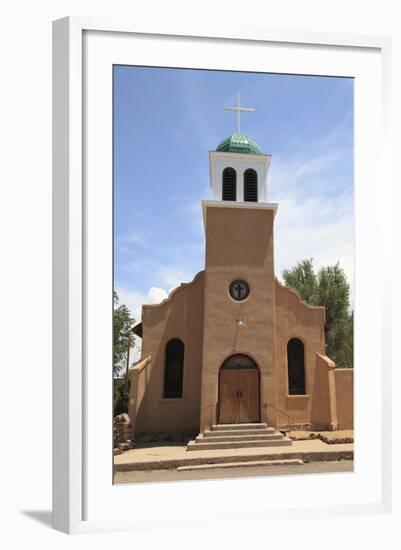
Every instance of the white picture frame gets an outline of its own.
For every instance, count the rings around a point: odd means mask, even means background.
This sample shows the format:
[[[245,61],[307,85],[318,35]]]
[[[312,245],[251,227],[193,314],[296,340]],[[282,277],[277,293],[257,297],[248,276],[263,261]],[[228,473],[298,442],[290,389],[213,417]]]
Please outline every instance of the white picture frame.
[[[99,192],[99,203],[85,183],[89,169],[84,155],[93,155],[88,142],[87,98],[85,89],[89,78],[102,78],[102,55],[110,63],[120,44],[122,58],[128,62],[131,54],[122,41],[132,39],[144,40],[155,47],[136,51],[135,64],[150,64],[167,65],[169,43],[194,44],[198,51],[216,52],[221,47],[234,48],[237,53],[244,47],[286,47],[298,50],[298,73],[311,74],[313,64],[308,54],[322,48],[335,60],[336,56],[350,57],[359,53],[373,54],[378,74],[374,88],[381,94],[373,99],[377,108],[372,114],[373,121],[364,121],[363,131],[379,130],[373,141],[364,144],[362,135],[359,145],[370,160],[369,152],[376,157],[376,189],[371,176],[358,161],[356,165],[356,178],[366,177],[368,182],[365,203],[357,202],[356,224],[365,227],[370,213],[374,210],[378,228],[374,245],[381,259],[380,266],[364,281],[357,279],[359,289],[356,293],[356,345],[360,336],[376,336],[373,355],[361,350],[360,361],[380,363],[377,378],[365,383],[356,370],[356,386],[371,392],[371,401],[377,409],[375,429],[380,433],[380,445],[370,458],[372,471],[368,472],[369,465],[360,461],[360,470],[366,478],[374,472],[377,478],[374,494],[363,494],[363,475],[359,484],[360,498],[353,494],[349,499],[338,496],[317,505],[312,500],[302,506],[302,499],[296,499],[291,507],[286,506],[285,498],[269,509],[270,518],[306,518],[323,512],[332,516],[358,514],[386,513],[391,510],[391,433],[382,426],[390,424],[391,411],[390,297],[382,295],[390,269],[390,229],[382,199],[391,197],[390,139],[391,100],[391,41],[388,37],[340,35],[297,31],[292,32],[263,29],[185,29],[179,24],[150,29],[124,22],[71,16],[54,22],[53,45],[53,236],[53,526],[67,533],[124,529],[142,529],[154,526],[154,517],[160,517],[156,524],[166,526],[200,524],[211,519],[199,517],[199,508],[185,506],[176,521],[167,512],[162,519],[154,510],[172,493],[172,484],[130,486],[121,487],[117,498],[126,503],[135,491],[135,501],[141,500],[141,509],[119,518],[111,514],[112,503],[104,492],[94,495],[94,478],[102,485],[106,483],[106,466],[111,460],[111,404],[97,397],[95,385],[99,384],[99,395],[107,395],[107,380],[102,390],[101,378],[94,384],[87,364],[94,344],[88,319],[93,318],[91,293],[108,286],[110,273],[99,281],[99,288],[88,284],[87,270],[91,263],[108,261],[111,257],[99,258],[91,253],[93,227],[97,208],[107,208],[107,188]],[[201,504],[221,493],[221,482],[174,484],[175,504],[196,493]],[[266,521],[263,502],[257,499],[251,508],[235,512],[235,506],[229,509],[231,521],[251,520]],[[263,482],[259,480],[232,480],[223,486],[228,503],[234,491],[255,492]],[[377,318],[373,329],[363,326],[365,314],[363,299],[373,282],[378,293],[370,306]],[[110,437],[110,453],[94,463],[88,459],[100,439],[106,440]],[[356,421],[361,438],[357,446],[363,451],[363,426],[359,412],[369,414],[362,398],[356,404]],[[111,91],[106,85],[99,94],[99,103],[110,99]],[[96,514],[88,515],[89,503],[95,500],[102,503]],[[94,434],[93,408],[99,411],[102,402],[104,406]],[[110,226],[106,224],[100,235],[110,245]],[[202,67],[202,55],[192,57],[192,68]],[[104,142],[95,144],[99,152],[110,144],[111,133]],[[85,73],[84,64],[100,57],[99,66],[93,63]],[[279,61],[275,72],[287,72],[286,64]],[[112,129],[108,120],[100,122],[99,129]],[[344,76],[354,76],[352,64],[344,70]],[[241,69],[240,57],[227,68]],[[370,60],[365,68],[361,55],[361,74],[369,71]],[[359,248],[360,261],[366,261],[363,245]],[[279,482],[284,483],[282,479],[269,480],[271,488]],[[160,51],[160,40],[166,44],[166,51]],[[214,518],[227,520],[227,513]],[[380,143],[380,152],[371,148]],[[85,37],[95,37],[90,45]],[[104,469],[98,476],[97,466]],[[109,482],[112,488],[112,478],[110,469]],[[110,505],[110,516],[105,505]]]

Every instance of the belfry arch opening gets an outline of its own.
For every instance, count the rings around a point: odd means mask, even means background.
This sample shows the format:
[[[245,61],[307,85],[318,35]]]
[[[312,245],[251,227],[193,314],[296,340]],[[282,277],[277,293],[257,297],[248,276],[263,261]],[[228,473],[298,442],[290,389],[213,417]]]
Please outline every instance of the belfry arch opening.
[[[244,202],[258,202],[258,177],[257,173],[254,169],[248,168],[244,173]]]
[[[222,176],[222,201],[236,201],[237,195],[237,175],[235,169],[228,167],[224,169]]]

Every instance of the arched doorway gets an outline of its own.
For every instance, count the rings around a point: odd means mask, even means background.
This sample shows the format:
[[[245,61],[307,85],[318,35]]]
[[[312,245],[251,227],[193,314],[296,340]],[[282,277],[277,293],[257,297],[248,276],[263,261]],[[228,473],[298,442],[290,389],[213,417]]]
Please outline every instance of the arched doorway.
[[[219,399],[218,403],[219,423],[226,424],[260,422],[260,378],[258,366],[251,358],[245,355],[238,354],[229,357],[223,364],[220,369],[219,376]]]

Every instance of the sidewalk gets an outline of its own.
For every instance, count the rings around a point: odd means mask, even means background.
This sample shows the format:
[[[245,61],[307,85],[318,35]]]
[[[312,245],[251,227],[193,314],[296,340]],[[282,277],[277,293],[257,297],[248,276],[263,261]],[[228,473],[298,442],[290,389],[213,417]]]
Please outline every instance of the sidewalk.
[[[203,464],[220,464],[234,461],[241,462],[260,460],[300,459],[305,462],[338,460],[342,459],[353,460],[353,444],[328,444],[318,439],[314,440],[294,441],[292,446],[284,447],[269,447],[214,450],[186,451],[185,445],[172,445],[148,446],[144,448],[138,448],[127,451],[120,455],[114,456],[114,465],[115,471],[174,469],[183,466]]]

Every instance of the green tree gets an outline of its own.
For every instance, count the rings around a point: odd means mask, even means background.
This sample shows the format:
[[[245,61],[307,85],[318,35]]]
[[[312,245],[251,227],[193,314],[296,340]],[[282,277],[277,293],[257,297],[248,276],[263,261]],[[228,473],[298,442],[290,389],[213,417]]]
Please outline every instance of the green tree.
[[[113,296],[114,307],[113,314],[113,374],[114,378],[113,391],[113,404],[114,416],[128,411],[129,393],[129,383],[127,386],[125,378],[117,377],[127,364],[127,360],[128,348],[134,347],[134,338],[131,331],[135,321],[130,312],[127,306],[123,304],[119,305],[119,299],[118,294],[114,291]]]
[[[322,267],[316,275],[312,258],[298,262],[292,269],[283,271],[283,277],[285,284],[298,292],[303,300],[312,305],[318,305],[326,307],[326,354],[340,367],[353,368],[353,312],[350,312],[349,293],[349,285],[344,272],[338,263],[331,266]]]
[[[306,259],[299,262],[292,269],[283,271],[283,277],[286,285],[296,290],[304,301],[311,305],[317,305],[318,301],[317,288],[318,290],[318,283],[316,275],[314,271],[313,263],[313,259]]]
[[[113,388],[113,406],[114,416],[124,413],[128,413],[129,393],[129,385],[126,389],[125,380],[121,378],[115,378]]]
[[[130,312],[127,306],[123,304],[119,305],[119,298],[117,292],[114,291],[113,296],[114,305],[113,318],[113,373],[116,377],[125,366],[127,359],[128,346],[133,347],[134,343],[134,339],[131,330],[135,321]]]

